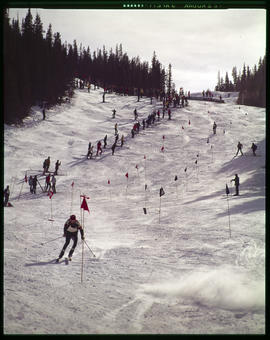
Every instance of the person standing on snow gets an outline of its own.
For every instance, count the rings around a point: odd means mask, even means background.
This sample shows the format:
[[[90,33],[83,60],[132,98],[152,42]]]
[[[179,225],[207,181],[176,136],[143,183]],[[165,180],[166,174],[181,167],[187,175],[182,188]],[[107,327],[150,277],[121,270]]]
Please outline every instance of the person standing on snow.
[[[64,228],[64,232],[63,237],[66,237],[66,241],[61,251],[57,260],[55,261],[59,262],[59,261],[63,256],[67,247],[69,244],[71,239],[73,240],[73,244],[71,249],[70,250],[68,255],[68,259],[71,260],[71,258],[76,247],[78,239],[78,231],[80,231],[81,236],[81,240],[84,240],[84,231],[82,227],[78,221],[77,222],[76,217],[75,215],[71,215],[69,219],[65,222]]]
[[[107,135],[106,135],[103,140],[104,144],[104,148],[106,148],[107,144]]]
[[[124,142],[124,135],[122,135],[121,138],[121,148],[123,146]]]
[[[51,179],[53,193],[56,193],[56,179],[54,175],[52,177],[52,181]]]
[[[96,155],[97,157],[100,151],[100,156],[102,153],[101,142],[100,140],[97,144],[97,150]]]
[[[118,126],[116,122],[114,129],[115,127],[115,135],[119,134],[118,133]]]
[[[237,150],[236,157],[238,154],[240,150],[242,157],[243,155],[242,148],[243,146],[240,142],[239,140],[237,147]]]
[[[114,143],[111,148],[112,150],[112,154],[113,156],[115,151],[116,145],[116,143]]]
[[[4,205],[5,207],[9,205],[8,204],[10,193],[9,185],[7,185],[6,189],[4,191]]]
[[[113,112],[112,118],[115,118],[116,110],[115,109],[111,111]]]
[[[255,152],[257,148],[257,144],[256,146],[253,142],[251,148],[254,156],[256,156],[256,153]]]
[[[30,193],[33,193],[33,178],[31,175],[29,178],[28,184],[29,182],[30,189]]]
[[[235,174],[235,178],[231,180],[231,182],[234,181],[235,183],[236,192],[234,196],[238,196],[239,194],[239,190],[240,180],[238,174]]]
[[[60,164],[61,166],[61,161],[60,163],[58,159],[57,162],[55,164],[55,170],[54,175],[58,175],[58,171]]]
[[[214,122],[213,127],[213,134],[216,134],[216,130],[217,126],[216,122]]]
[[[134,120],[137,120],[138,116],[136,108],[135,107],[134,114]]]
[[[48,191],[46,190],[51,189],[51,184],[50,175],[49,173],[46,177],[45,182],[46,183],[45,187],[45,191]]]
[[[35,175],[33,179],[33,193],[36,194],[37,180],[37,175]]]

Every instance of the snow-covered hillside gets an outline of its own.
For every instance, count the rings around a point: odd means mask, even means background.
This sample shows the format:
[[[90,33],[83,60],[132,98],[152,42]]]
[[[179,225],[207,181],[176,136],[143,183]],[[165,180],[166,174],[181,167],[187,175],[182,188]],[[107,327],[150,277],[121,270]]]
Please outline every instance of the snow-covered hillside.
[[[5,164],[4,181],[11,189],[10,201],[14,207],[4,209],[4,333],[9,334],[128,334],[132,333],[179,334],[252,334],[265,333],[265,109],[236,105],[233,94],[222,103],[190,101],[188,107],[172,109],[172,120],[168,120],[168,115],[132,138],[130,132],[134,124],[134,108],[138,113],[140,122],[156,109],[162,111],[161,102],[150,103],[150,99],[115,95],[107,93],[106,102],[102,103],[102,89],[90,91],[77,89],[70,104],[64,104],[48,110],[46,121],[37,107],[22,127],[5,127]],[[81,194],[87,195],[90,213],[84,212],[86,242],[96,256],[85,245],[83,273],[81,278],[82,246],[80,238],[71,263],[53,263],[64,243],[63,225],[72,212],[81,220]],[[37,185],[37,195],[29,193],[29,185],[23,181],[25,175],[40,175],[44,159],[51,157],[51,171],[58,159],[61,163],[56,187],[57,193],[50,199]],[[91,160],[85,159],[89,142],[101,140],[108,134],[108,146],[101,156]],[[123,147],[117,147],[113,156],[110,148],[114,140],[114,126],[117,122],[120,138],[123,133],[126,139]],[[240,178],[240,196],[235,198],[232,180],[237,172]],[[239,140],[243,145],[244,156],[234,157]],[[250,148],[253,141],[258,145],[257,157],[253,156]],[[217,124],[217,134],[213,136],[212,127],[214,120]],[[225,191],[226,182],[231,192],[227,201]],[[45,178],[38,176],[39,182],[44,187]],[[112,109],[116,109],[116,119],[112,118]],[[159,196],[161,186],[166,193]]]

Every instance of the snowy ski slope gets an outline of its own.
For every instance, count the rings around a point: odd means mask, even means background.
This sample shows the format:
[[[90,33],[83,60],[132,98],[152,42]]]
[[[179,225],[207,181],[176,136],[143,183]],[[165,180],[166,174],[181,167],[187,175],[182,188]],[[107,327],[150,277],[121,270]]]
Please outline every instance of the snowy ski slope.
[[[5,160],[4,183],[12,188],[10,200],[14,207],[4,209],[4,333],[10,334],[264,334],[265,327],[265,109],[236,105],[236,93],[228,97],[222,93],[225,104],[191,101],[186,108],[172,108],[172,121],[168,120],[168,116],[131,138],[130,131],[134,123],[133,110],[137,108],[140,121],[155,109],[161,109],[161,102],[150,103],[150,99],[115,95],[107,93],[106,102],[102,103],[102,89],[92,90],[89,94],[86,90],[76,90],[71,103],[49,109],[45,122],[39,108],[33,108],[33,112],[21,127],[5,126],[4,154]],[[84,212],[86,241],[97,258],[84,246],[83,282],[81,283],[82,244],[80,238],[71,263],[56,264],[51,261],[57,257],[64,243],[62,236],[64,223],[72,212],[80,219],[80,194],[90,197],[87,201],[90,212]],[[52,171],[57,160],[62,162],[57,179],[57,192],[50,200],[38,185],[36,196],[30,193],[28,184],[23,182],[26,171],[28,176],[41,173],[43,160],[50,155]],[[88,143],[101,140],[108,134],[108,146],[101,157],[91,160],[86,159]],[[114,140],[114,125],[117,121],[120,138],[123,133],[126,141],[123,147],[118,146],[112,157],[110,147]],[[234,187],[230,181],[237,172],[240,178],[240,197],[234,197]],[[238,140],[243,144],[244,156],[234,157]],[[229,196],[230,226],[225,188],[226,182],[232,192]],[[258,144],[257,157],[252,156],[251,142]],[[212,127],[214,120],[217,124],[217,134],[213,136]],[[39,176],[39,183],[44,186],[45,177]],[[159,191],[162,186],[166,194],[160,198]],[[116,119],[112,118],[112,109],[116,109]],[[40,245],[59,236],[57,240]]]

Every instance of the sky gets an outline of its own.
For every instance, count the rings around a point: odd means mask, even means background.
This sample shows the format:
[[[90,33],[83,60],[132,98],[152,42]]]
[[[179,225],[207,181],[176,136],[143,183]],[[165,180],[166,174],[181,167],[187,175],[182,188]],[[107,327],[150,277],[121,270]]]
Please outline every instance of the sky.
[[[116,45],[122,44],[123,50],[131,58],[139,56],[141,61],[151,62],[154,50],[158,59],[167,71],[168,65],[172,64],[172,77],[177,89],[183,87],[185,91],[195,92],[209,89],[213,90],[217,83],[218,70],[223,78],[228,71],[230,80],[232,68],[236,66],[238,70],[242,70],[244,63],[252,68],[266,53],[266,9],[234,9],[200,10],[114,10],[100,9],[96,10],[82,9],[54,9],[30,8],[34,18],[37,12],[40,16],[45,33],[51,22],[53,33],[59,32],[63,42],[71,43],[75,40],[85,48],[89,46],[92,53],[97,49],[105,46],[108,51],[112,48],[115,50]],[[10,18],[19,16],[20,22],[25,16],[28,9],[18,9],[14,8],[9,11]]]

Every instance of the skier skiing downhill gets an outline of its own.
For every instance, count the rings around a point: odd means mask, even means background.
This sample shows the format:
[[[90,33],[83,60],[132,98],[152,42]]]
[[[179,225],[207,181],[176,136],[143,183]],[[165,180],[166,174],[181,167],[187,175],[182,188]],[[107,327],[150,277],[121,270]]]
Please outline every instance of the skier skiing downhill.
[[[77,244],[78,238],[78,231],[80,231],[81,236],[81,240],[84,240],[84,231],[82,227],[78,221],[77,222],[76,217],[75,215],[71,215],[69,219],[65,222],[64,228],[64,232],[63,236],[66,237],[66,241],[59,255],[59,258],[55,261],[58,262],[62,258],[68,245],[69,245],[71,239],[73,240],[73,244],[72,247],[69,252],[68,259],[71,260],[72,256]]]

